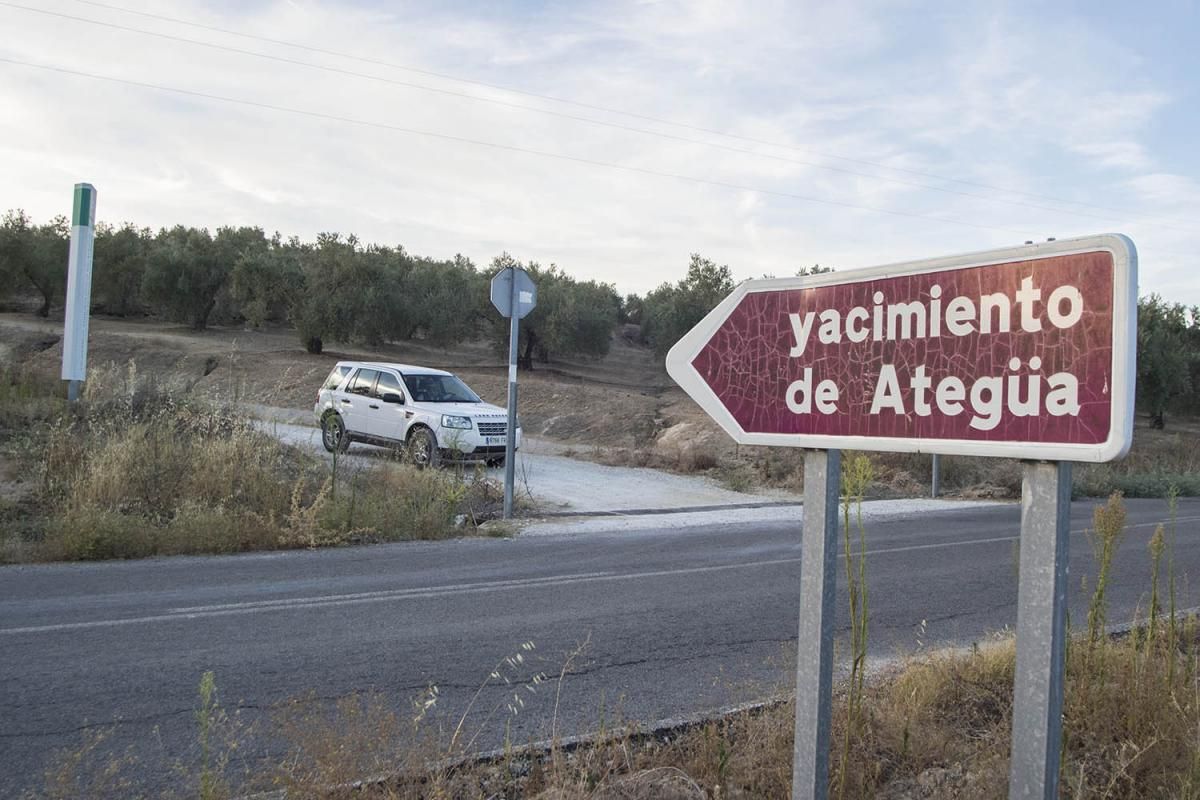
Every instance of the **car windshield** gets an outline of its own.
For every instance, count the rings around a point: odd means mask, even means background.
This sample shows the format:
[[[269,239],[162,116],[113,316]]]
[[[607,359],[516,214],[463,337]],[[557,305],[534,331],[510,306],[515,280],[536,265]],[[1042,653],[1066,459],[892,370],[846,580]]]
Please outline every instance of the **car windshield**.
[[[476,403],[481,402],[479,397],[457,377],[450,375],[432,375],[408,374],[404,376],[413,399],[418,402],[445,403]]]

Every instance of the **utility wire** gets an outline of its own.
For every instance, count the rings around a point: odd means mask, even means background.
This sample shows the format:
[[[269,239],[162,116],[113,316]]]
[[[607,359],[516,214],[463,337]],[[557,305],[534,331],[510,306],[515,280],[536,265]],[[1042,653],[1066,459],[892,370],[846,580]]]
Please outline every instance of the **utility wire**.
[[[401,87],[501,106],[649,136],[838,173],[984,201],[1110,222],[1112,217],[969,192],[870,173],[737,147],[586,117],[579,116],[493,98],[403,81],[351,70],[278,56],[215,43],[37,8],[0,0],[1,6],[113,29],[252,57]],[[1144,221],[1140,223],[1191,233],[1196,231],[1153,221]]]
[[[747,191],[812,203],[913,219],[918,219],[978,229],[998,231],[1030,238],[1027,231],[939,216],[862,205],[684,174],[616,163],[437,132],[342,116],[314,110],[302,109],[170,86],[81,71],[55,65],[36,63],[0,56],[0,62],[45,71],[243,106],[429,138],[575,163],[739,191]]]
[[[897,166],[869,160],[823,152],[785,142],[771,141],[645,114],[458,76],[341,51],[258,35],[170,16],[141,11],[97,0],[74,0],[76,3],[267,43],[356,61],[427,76],[511,93],[537,99],[636,119],[765,146],[792,150],[819,157],[899,172],[919,177],[1058,203],[1086,207],[1126,217],[1134,213],[1129,210],[1080,201]],[[876,178],[887,180],[884,176],[869,175]],[[1147,223],[1168,226],[1160,223]]]

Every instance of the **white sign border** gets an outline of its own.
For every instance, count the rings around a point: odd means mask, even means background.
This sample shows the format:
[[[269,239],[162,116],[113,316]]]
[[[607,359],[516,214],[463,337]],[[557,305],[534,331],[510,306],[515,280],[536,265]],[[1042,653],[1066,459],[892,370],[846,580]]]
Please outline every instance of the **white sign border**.
[[[665,360],[669,376],[739,444],[753,445],[1001,457],[1029,460],[1105,462],[1125,456],[1132,442],[1136,369],[1137,255],[1133,241],[1121,233],[1102,234],[813,276],[745,281],[672,347]],[[986,266],[1098,251],[1109,252],[1113,257],[1112,388],[1112,416],[1108,440],[1096,445],[1026,442],[992,442],[975,440],[762,433],[749,433],[743,430],[691,363],[746,294],[855,283],[886,278]]]

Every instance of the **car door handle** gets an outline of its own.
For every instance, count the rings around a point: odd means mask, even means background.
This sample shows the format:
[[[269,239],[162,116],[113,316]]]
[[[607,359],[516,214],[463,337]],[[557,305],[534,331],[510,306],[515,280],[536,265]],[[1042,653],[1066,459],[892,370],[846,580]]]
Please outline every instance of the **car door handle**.
[[[341,403],[343,404],[350,405],[351,401],[348,399],[341,399]]]
[[[379,409],[380,407],[379,405],[375,404],[371,404],[370,403],[369,408],[374,409]]]

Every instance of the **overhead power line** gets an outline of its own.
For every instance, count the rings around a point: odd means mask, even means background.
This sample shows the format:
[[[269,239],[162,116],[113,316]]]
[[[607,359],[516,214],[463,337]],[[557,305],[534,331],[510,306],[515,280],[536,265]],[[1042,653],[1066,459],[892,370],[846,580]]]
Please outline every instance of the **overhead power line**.
[[[379,76],[215,43],[37,8],[0,0],[1,6],[156,38],[183,43],[380,83],[505,107],[658,138],[827,171],[988,202],[1110,222],[1112,217],[975,193],[922,183],[712,142],[592,118],[569,114],[513,102]],[[1192,230],[1151,221],[1141,223],[1192,233]]]
[[[1029,238],[1029,231],[938,216],[863,205],[754,186],[570,155],[374,121],[347,117],[315,110],[296,108],[258,101],[231,97],[205,92],[82,71],[49,64],[42,64],[0,56],[0,62],[45,71],[243,106],[440,140],[638,174],[739,191],[745,191],[823,205],[978,229],[992,230]]]
[[[806,148],[788,142],[774,141],[743,135],[670,119],[523,89],[476,79],[468,78],[342,51],[259,35],[171,16],[142,11],[98,0],[73,0],[80,4],[262,42],[356,61],[460,83],[472,85],[537,99],[650,122],[754,144],[806,153],[813,156],[894,171],[918,177],[1057,203],[1085,207],[1126,217],[1136,213],[1129,210],[951,176]],[[1148,222],[1156,226],[1173,227],[1169,224]],[[885,176],[870,175],[874,177],[886,180]],[[1074,213],[1057,208],[1062,213]]]

